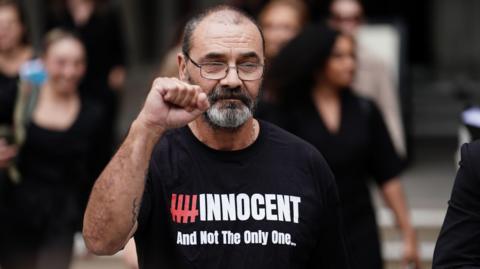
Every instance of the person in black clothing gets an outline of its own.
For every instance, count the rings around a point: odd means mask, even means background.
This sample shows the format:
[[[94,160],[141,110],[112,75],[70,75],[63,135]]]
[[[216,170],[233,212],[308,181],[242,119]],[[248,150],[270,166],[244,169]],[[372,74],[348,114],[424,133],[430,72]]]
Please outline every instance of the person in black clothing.
[[[132,125],[126,140],[96,182],[85,213],[83,233],[87,247],[96,254],[111,255],[122,249],[131,236],[135,237],[140,268],[337,268],[349,268],[349,260],[344,243],[336,186],[332,175],[321,154],[307,143],[269,123],[255,120],[252,116],[263,73],[264,57],[263,37],[256,23],[240,11],[228,6],[219,6],[205,11],[191,19],[186,25],[182,50],[178,57],[179,61],[180,79],[160,78],[155,80],[142,110]]]
[[[446,216],[434,251],[433,264],[433,269],[462,268],[480,268],[480,247],[479,243],[480,237],[480,167],[477,163],[480,159],[480,140],[463,145],[461,149],[461,156],[460,167],[457,173]]]
[[[97,158],[103,167],[108,162],[116,145],[116,127],[118,118],[120,93],[124,85],[126,73],[125,42],[120,15],[116,6],[104,0],[51,0],[51,8],[47,14],[46,29],[61,28],[77,33],[85,46],[87,54],[87,70],[80,86],[80,91],[82,98],[91,99],[104,106],[107,122],[102,128],[104,130],[102,147],[98,151]]]
[[[349,36],[339,33],[324,26],[314,25],[308,27],[288,44],[273,61],[270,70],[265,79],[265,86],[276,95],[280,112],[268,114],[267,119],[271,119],[287,130],[311,143],[324,155],[334,174],[338,186],[346,230],[346,238],[351,250],[353,268],[383,268],[375,214],[368,187],[369,179],[373,179],[383,195],[384,199],[395,215],[398,226],[402,231],[404,242],[404,264],[411,263],[418,266],[415,234],[410,222],[404,195],[398,176],[402,170],[401,161],[395,152],[378,109],[371,101],[358,97],[349,89],[355,69],[354,40]]]
[[[49,78],[39,89],[32,87],[21,88],[23,96],[34,96],[33,91],[38,91],[38,99],[30,99],[35,104],[30,116],[25,118],[25,122],[14,122],[23,125],[26,135],[15,162],[20,174],[20,181],[11,185],[5,198],[8,211],[2,217],[2,223],[6,226],[2,231],[2,243],[6,246],[3,252],[2,268],[28,269],[45,268],[54,269],[69,268],[72,255],[74,233],[81,219],[80,192],[85,189],[84,184],[87,179],[90,166],[89,159],[98,147],[98,130],[103,124],[101,107],[81,100],[77,89],[85,69],[85,52],[81,41],[71,33],[58,30],[54,30],[46,35],[44,53],[42,59]]]
[[[0,130],[0,144],[6,144],[5,137],[9,128],[11,127],[13,117],[12,113],[17,93],[17,87],[19,74],[21,66],[33,56],[33,51],[28,41],[24,14],[20,6],[15,2],[11,1],[1,0],[0,3]]]
[[[33,51],[28,40],[24,13],[23,10],[17,2],[6,0],[0,0],[0,215],[4,216],[5,210],[5,199],[7,188],[9,184],[5,169],[2,168],[10,165],[10,159],[17,154],[17,149],[12,143],[13,136],[12,131],[13,108],[17,94],[17,87],[20,68],[24,63],[32,57]],[[0,264],[2,264],[3,254],[3,248],[7,247],[0,231]],[[4,230],[4,224],[0,220],[0,230]]]
[[[98,98],[106,102],[110,99],[112,94],[123,87],[125,74],[125,54],[123,30],[118,10],[106,1],[94,0],[60,0],[55,2],[47,15],[47,30],[55,28],[63,28],[77,33],[85,45],[87,53],[87,71],[83,80],[81,90],[82,94],[89,97]]]

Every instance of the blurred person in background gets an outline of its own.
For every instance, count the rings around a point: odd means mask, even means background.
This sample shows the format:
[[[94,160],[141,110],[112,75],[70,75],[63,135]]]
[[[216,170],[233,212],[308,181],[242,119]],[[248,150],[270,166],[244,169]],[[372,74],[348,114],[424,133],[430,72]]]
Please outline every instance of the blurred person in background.
[[[12,110],[13,104],[12,100],[15,100],[17,86],[20,68],[24,63],[33,57],[33,50],[28,40],[25,17],[22,10],[17,2],[9,0],[0,0],[0,124],[11,123],[12,118],[9,114]]]
[[[357,68],[352,88],[357,94],[371,99],[379,107],[394,145],[396,151],[399,156],[403,158],[407,157],[405,137],[403,122],[401,114],[398,92],[394,77],[393,70],[387,65],[385,61],[374,53],[375,48],[358,45],[356,46]],[[364,23],[364,13],[362,3],[358,0],[332,0],[330,7],[330,13],[328,21],[330,26],[346,34],[357,37],[360,28]]]
[[[302,0],[270,0],[260,12],[258,16],[258,20],[264,34],[265,42],[265,50],[267,69],[272,60],[285,45],[300,32],[307,23],[309,19],[307,7]],[[280,117],[272,107],[275,102],[275,96],[268,88],[264,87],[260,97],[259,104],[255,112],[257,117],[261,119],[266,119],[270,121],[278,121]]]
[[[47,29],[58,27],[77,32],[85,46],[87,54],[87,68],[85,76],[80,86],[80,91],[82,98],[89,98],[103,105],[107,120],[106,124],[102,128],[104,142],[97,156],[100,165],[97,169],[99,173],[102,167],[107,163],[113,153],[116,142],[116,128],[119,111],[119,101],[121,89],[124,87],[126,72],[124,36],[120,15],[116,7],[107,0],[51,0],[51,8],[47,16]]]
[[[160,66],[158,73],[157,72],[156,77],[160,76],[163,77],[178,77],[179,73],[177,59],[178,55],[181,51],[181,45],[183,34],[183,30],[187,20],[192,16],[188,15],[182,18],[177,22],[177,26],[175,27],[174,36],[172,44],[170,44],[169,49],[162,60]]]
[[[25,18],[24,14],[18,3],[10,0],[0,0],[0,145],[4,158],[8,158],[16,153],[14,148],[7,145],[12,135],[11,129],[13,121],[13,109],[17,93],[17,87],[20,69],[24,63],[33,57],[33,50],[28,41]],[[4,183],[5,177],[0,173],[0,191],[2,190],[2,182]],[[7,161],[4,159],[0,159],[0,165]],[[3,197],[0,192],[0,200]]]
[[[461,268],[480,268],[480,181],[480,167],[478,163],[480,160],[480,139],[471,143],[464,144],[461,149],[461,156],[460,167],[457,173],[450,200],[447,212],[435,249],[433,260],[433,269]]]
[[[13,132],[12,130],[14,105],[17,94],[17,87],[19,76],[20,67],[33,56],[33,50],[28,40],[25,17],[23,11],[17,2],[6,0],[0,0],[0,214],[4,217],[6,208],[5,201],[7,190],[9,184],[6,169],[1,168],[9,166],[9,160],[15,156],[17,152],[16,148],[13,144]],[[4,221],[0,221],[0,268],[4,257],[3,253],[4,241],[1,231],[4,230]]]
[[[266,58],[270,61],[285,44],[298,34],[298,33],[308,21],[308,11],[305,3],[301,0],[272,0],[262,9],[258,17],[258,20],[264,33]]]
[[[6,211],[2,218],[4,228],[2,232],[3,256],[2,269],[34,269],[38,268],[59,269],[68,269],[72,256],[74,233],[78,228],[83,212],[81,202],[82,191],[86,191],[85,182],[88,177],[88,172],[92,167],[91,158],[99,146],[98,133],[104,123],[101,107],[80,98],[78,87],[86,68],[85,49],[79,38],[68,32],[61,30],[53,30],[46,35],[42,57],[42,61],[49,78],[40,86],[21,87],[15,109],[15,134],[19,149],[15,161],[0,149],[0,159],[9,159],[15,162],[21,177],[15,183],[11,182],[5,198]],[[8,163],[2,161],[0,169],[5,169]],[[17,117],[17,111],[24,112],[21,117]]]
[[[369,190],[369,180],[373,179],[383,196],[384,200],[393,212],[398,226],[403,234],[403,261],[405,265],[419,266],[416,237],[415,232],[411,225],[405,197],[399,175],[402,171],[402,163],[395,151],[380,112],[374,103],[355,94],[351,89],[356,65],[355,54],[355,43],[351,36],[336,31],[324,26],[309,26],[281,50],[278,56],[274,59],[263,83],[278,96],[279,104],[283,116],[278,124],[287,130],[313,144],[325,157],[335,176],[339,190],[346,231],[347,242],[350,246],[353,268],[366,269],[383,268],[379,238],[374,209]]]

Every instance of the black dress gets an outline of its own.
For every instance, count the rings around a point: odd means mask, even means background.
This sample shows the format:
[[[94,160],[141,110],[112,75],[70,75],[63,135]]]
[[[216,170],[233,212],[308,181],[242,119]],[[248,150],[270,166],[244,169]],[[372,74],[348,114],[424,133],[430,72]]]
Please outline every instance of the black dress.
[[[335,176],[339,191],[345,223],[347,240],[350,246],[353,268],[368,269],[382,268],[381,252],[374,210],[369,190],[369,180],[373,179],[379,186],[398,175],[402,169],[402,162],[396,154],[380,113],[376,106],[370,101],[356,96],[347,89],[341,92],[341,120],[340,127],[337,133],[330,133],[313,103],[307,104],[301,108],[289,112],[280,122],[287,130],[313,144],[325,157]]]
[[[98,136],[99,127],[104,123],[101,108],[93,104],[83,102],[79,114],[71,127],[64,131],[49,130],[39,126],[32,122],[27,126],[27,137],[18,155],[17,166],[21,176],[21,182],[11,186],[5,198],[7,207],[6,217],[1,221],[6,226],[3,231],[2,240],[5,246],[2,268],[67,268],[71,258],[74,233],[77,229],[83,213],[83,201],[91,184],[89,173],[93,164],[90,161],[99,147]]]

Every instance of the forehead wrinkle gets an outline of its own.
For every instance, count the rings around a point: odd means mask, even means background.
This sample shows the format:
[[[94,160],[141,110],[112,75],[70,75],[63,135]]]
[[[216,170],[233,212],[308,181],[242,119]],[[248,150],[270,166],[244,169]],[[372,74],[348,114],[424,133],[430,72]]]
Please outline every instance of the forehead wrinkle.
[[[241,31],[237,29],[230,29],[236,27],[228,27],[227,31],[221,31],[224,33],[220,33],[213,29],[212,28],[206,29],[205,36],[201,41],[203,43],[207,45],[211,44],[220,46],[226,48],[230,48],[235,47],[244,48],[251,47],[253,48],[255,40],[254,36],[250,33]]]
[[[241,19],[235,22],[235,18],[230,18],[216,14],[201,21],[192,35],[192,50],[199,50],[203,55],[207,51],[215,51],[215,48],[226,51],[221,53],[225,53],[231,49],[249,49],[261,55],[263,51],[262,50],[261,35],[256,26],[251,22],[245,19]]]

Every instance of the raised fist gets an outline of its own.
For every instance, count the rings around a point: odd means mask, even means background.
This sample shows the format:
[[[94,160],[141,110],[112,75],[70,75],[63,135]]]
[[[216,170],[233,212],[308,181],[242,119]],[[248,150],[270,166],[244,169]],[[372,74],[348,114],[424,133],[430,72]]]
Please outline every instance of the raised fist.
[[[145,102],[144,106],[137,119],[150,128],[158,128],[162,130],[166,130],[183,126],[194,120],[209,108],[209,103],[206,95],[200,87],[196,85],[192,85],[175,78],[157,78],[154,82]]]

